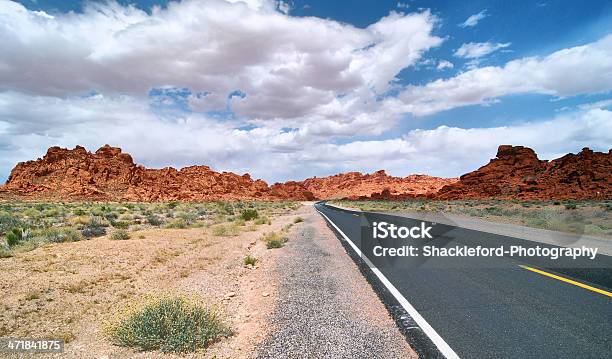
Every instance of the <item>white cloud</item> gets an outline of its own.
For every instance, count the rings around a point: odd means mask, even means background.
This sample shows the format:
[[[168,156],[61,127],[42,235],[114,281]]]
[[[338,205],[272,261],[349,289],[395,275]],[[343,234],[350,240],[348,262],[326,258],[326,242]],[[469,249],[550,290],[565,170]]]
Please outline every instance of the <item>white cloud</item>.
[[[399,94],[398,98],[389,98],[386,105],[402,112],[408,112],[419,117],[457,107],[478,104],[486,104],[499,97],[512,94],[533,93],[564,97],[590,93],[602,93],[612,90],[612,34],[595,42],[558,51],[544,57],[527,57],[511,61],[500,67],[492,66],[477,68],[461,73],[452,78],[436,80],[422,86],[408,86]]]
[[[508,43],[493,43],[489,42],[479,43],[471,43],[464,43],[454,54],[455,56],[464,58],[473,59],[482,57],[503,48],[509,47],[512,44]]]
[[[356,92],[370,99],[387,90],[397,74],[403,69],[414,64],[425,51],[440,44],[443,40],[431,34],[436,18],[428,12],[401,14],[393,12],[364,29],[331,20],[312,17],[291,17],[278,12],[274,0],[229,1],[217,0],[187,1],[171,2],[164,9],[156,7],[149,14],[132,6],[123,6],[113,2],[107,3],[87,2],[82,13],[59,14],[53,18],[42,17],[14,2],[0,1],[0,34],[3,50],[0,54],[0,91],[12,91],[61,97],[95,91],[106,94],[128,94],[132,96],[145,96],[151,88],[164,86],[185,87],[197,93],[211,93],[207,100],[221,98],[238,89],[248,94],[236,108],[241,116],[264,119],[290,118],[303,116],[311,109],[330,104],[338,95]]]
[[[277,6],[280,12],[284,13],[286,15],[290,13],[291,8],[290,4],[284,1],[277,1]]]
[[[439,61],[437,66],[436,68],[441,71],[446,69],[450,69],[454,68],[454,64],[446,60],[442,60],[440,61]]]
[[[570,152],[575,153],[585,147],[607,152],[612,142],[612,111],[600,109],[591,109],[558,116],[549,120],[502,127],[466,129],[462,128],[442,126],[432,130],[412,130],[401,138],[378,141],[358,141],[343,145],[330,145],[319,147],[318,152],[310,157],[311,161],[323,165],[328,161],[339,166],[333,170],[350,170],[357,167],[363,170],[371,171],[381,168],[387,169],[389,173],[402,176],[412,173],[422,173],[441,176],[456,176],[476,169],[495,156],[497,148],[500,144],[522,145],[532,147],[538,154],[540,159],[553,159]]]
[[[7,174],[16,162],[41,157],[47,148],[54,145],[70,147],[80,144],[93,151],[105,143],[113,144],[132,154],[136,162],[155,167],[207,164],[218,170],[230,170],[239,173],[250,172],[253,176],[270,181],[296,179],[348,170],[371,171],[383,168],[395,175],[404,176],[413,173],[424,173],[443,176],[455,176],[477,168],[493,156],[499,144],[531,145],[543,158],[553,158],[568,152],[575,152],[586,146],[605,151],[612,142],[612,111],[593,107],[586,110],[563,114],[548,120],[504,127],[470,129],[442,126],[432,130],[412,130],[402,136],[387,140],[362,140],[340,145],[331,144],[325,137],[311,136],[309,132],[325,132],[324,123],[313,124],[296,131],[287,131],[271,123],[249,130],[235,129],[239,123],[230,121],[219,122],[200,114],[189,114],[173,119],[160,118],[152,112],[146,102],[127,96],[108,97],[101,95],[60,99],[47,96],[34,96],[11,92],[0,93],[0,173]],[[332,122],[329,126],[342,126]]]
[[[488,16],[486,9],[478,13],[470,16],[462,23],[458,25],[461,27],[472,27],[477,25],[479,21],[483,19]]]
[[[407,9],[411,6],[406,2],[397,2],[396,7],[402,9]]]

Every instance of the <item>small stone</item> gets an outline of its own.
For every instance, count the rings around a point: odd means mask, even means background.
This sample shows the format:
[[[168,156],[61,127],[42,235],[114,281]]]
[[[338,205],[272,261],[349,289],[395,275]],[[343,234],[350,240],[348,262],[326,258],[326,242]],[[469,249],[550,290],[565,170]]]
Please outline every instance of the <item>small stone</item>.
[[[226,296],[229,298],[236,296],[236,293],[234,292],[229,292]]]
[[[263,292],[262,295],[264,297],[268,297],[269,295],[269,293],[267,292]]]

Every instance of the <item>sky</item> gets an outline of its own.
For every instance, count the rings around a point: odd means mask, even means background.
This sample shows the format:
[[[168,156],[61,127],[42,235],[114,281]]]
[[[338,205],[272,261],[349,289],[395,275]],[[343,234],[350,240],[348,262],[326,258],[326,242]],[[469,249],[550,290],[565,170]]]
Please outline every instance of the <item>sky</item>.
[[[131,154],[137,163],[153,168],[207,165],[218,171],[247,172],[270,183],[352,171],[371,172],[382,169],[397,177],[417,173],[453,178],[486,164],[501,144],[531,146],[542,159],[553,159],[586,147],[607,152],[612,146],[612,3],[608,1],[364,1],[283,1],[261,0],[106,1],[0,0],[0,182],[4,182],[17,162],[42,157],[51,146],[69,147],[81,145],[92,151],[107,143]]]

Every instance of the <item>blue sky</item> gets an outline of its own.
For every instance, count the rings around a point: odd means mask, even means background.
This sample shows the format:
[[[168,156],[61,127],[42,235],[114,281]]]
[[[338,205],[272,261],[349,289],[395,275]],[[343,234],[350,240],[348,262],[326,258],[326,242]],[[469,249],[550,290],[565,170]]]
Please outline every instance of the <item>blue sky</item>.
[[[140,163],[154,167],[206,164],[216,169],[250,173],[271,182],[353,170],[369,172],[382,168],[397,176],[419,173],[454,177],[485,164],[501,143],[532,146],[542,158],[550,159],[586,146],[605,152],[612,146],[612,4],[608,1],[472,1],[459,4],[455,1],[295,1],[239,0],[99,2],[24,0],[17,2],[0,1],[0,36],[8,41],[0,59],[0,180],[5,179],[16,162],[42,156],[50,145],[72,147],[79,143],[92,150],[105,143],[123,147]]]

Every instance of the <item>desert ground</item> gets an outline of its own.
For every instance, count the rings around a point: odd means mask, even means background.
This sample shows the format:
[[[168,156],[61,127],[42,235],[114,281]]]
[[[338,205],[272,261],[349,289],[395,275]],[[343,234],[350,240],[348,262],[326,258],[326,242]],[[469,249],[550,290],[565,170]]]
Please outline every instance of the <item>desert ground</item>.
[[[250,355],[266,332],[264,318],[272,311],[276,290],[274,283],[267,279],[288,235],[303,220],[295,214],[301,204],[294,202],[225,202],[193,204],[172,202],[159,204],[125,203],[0,203],[0,227],[3,234],[0,286],[3,300],[0,315],[0,337],[60,338],[67,342],[65,349],[69,357],[172,357],[178,354],[157,352],[141,352],[139,348],[116,346],[106,328],[125,312],[126,308],[137,307],[149,297],[177,297],[194,298],[206,308],[214,310],[227,330],[206,349],[188,355],[194,357],[242,357]],[[18,227],[23,232],[19,243],[9,246],[4,234]]]

